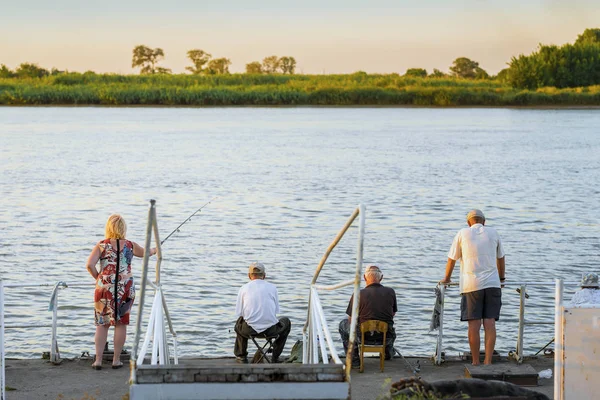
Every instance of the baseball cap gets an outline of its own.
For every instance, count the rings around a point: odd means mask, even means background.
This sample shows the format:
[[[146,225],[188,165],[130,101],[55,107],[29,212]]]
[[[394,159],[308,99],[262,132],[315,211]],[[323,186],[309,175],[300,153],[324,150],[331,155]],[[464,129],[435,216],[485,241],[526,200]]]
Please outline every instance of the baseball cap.
[[[600,288],[598,274],[594,273],[589,273],[585,274],[582,278],[581,285],[583,287],[591,287]]]
[[[485,219],[485,217],[482,211],[478,209],[471,209],[467,214],[466,219],[467,221],[473,218],[478,217],[484,219]]]
[[[264,274],[265,272],[265,268],[263,264],[258,262],[252,262],[249,267],[248,273],[251,274]]]

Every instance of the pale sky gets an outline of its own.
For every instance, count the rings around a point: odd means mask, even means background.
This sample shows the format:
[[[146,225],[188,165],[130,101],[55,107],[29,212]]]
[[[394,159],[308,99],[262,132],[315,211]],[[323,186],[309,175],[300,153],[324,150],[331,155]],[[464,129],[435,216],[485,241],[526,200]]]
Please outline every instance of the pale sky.
[[[597,0],[505,0],[501,1],[459,0],[370,0],[264,0],[170,0],[106,0],[102,1],[60,0],[0,0],[0,63],[13,69],[23,62],[32,62],[44,67],[83,72],[87,70],[128,74],[138,72],[130,67],[132,50],[138,44],[164,49],[165,59],[159,64],[180,74],[190,63],[185,54],[189,49],[202,49],[217,57],[227,57],[232,61],[231,72],[243,72],[247,63],[272,55],[296,57],[298,74],[349,73],[361,70],[371,73],[404,73],[407,68],[422,67],[431,72],[434,67],[446,72],[454,59],[464,56],[479,62],[481,67],[493,74],[504,68],[511,57],[532,52],[540,44],[562,44],[574,41],[585,28],[600,28],[600,6]]]

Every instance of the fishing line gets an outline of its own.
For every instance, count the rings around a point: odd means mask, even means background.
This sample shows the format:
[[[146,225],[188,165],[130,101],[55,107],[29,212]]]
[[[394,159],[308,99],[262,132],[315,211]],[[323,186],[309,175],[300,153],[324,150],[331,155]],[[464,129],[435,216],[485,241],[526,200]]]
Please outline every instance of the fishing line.
[[[184,224],[188,222],[199,212],[206,206],[215,200],[219,196],[216,196],[206,203],[201,207],[193,213],[185,220],[174,230],[163,240],[161,242],[161,247],[164,242],[165,242],[175,233],[179,231],[179,230]]]

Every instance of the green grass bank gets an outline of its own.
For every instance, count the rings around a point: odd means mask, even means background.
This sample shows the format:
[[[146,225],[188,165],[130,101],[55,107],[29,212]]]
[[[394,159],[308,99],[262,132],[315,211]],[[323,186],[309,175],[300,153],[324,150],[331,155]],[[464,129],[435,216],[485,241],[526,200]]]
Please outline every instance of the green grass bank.
[[[143,105],[178,106],[302,106],[437,106],[441,107],[470,106],[600,106],[600,85],[577,88],[561,89],[549,87],[532,90],[515,89],[498,80],[471,80],[452,78],[421,78],[401,76],[397,74],[375,75],[360,73],[341,75],[250,75],[246,74],[208,75],[126,75],[83,73],[63,73],[41,78],[0,78],[0,105],[101,105],[120,106]]]

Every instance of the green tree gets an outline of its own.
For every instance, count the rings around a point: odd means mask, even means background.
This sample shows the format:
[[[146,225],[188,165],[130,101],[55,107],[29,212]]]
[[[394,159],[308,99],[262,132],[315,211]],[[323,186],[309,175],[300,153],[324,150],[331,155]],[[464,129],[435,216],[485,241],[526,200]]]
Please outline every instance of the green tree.
[[[463,56],[454,60],[453,64],[450,68],[450,70],[454,76],[460,78],[471,79],[475,78],[477,74],[477,70],[479,67],[479,63]]]
[[[589,29],[578,37],[587,36],[586,40],[579,40],[579,43],[556,46],[539,45],[538,49],[529,55],[521,55],[512,58],[509,64],[508,81],[514,88],[529,89],[534,89],[547,86],[560,88],[590,86],[600,84],[600,42],[595,41]]]
[[[497,80],[503,83],[508,83],[509,81],[509,68],[505,68],[498,72],[498,73],[493,79]]]
[[[22,63],[15,71],[15,75],[20,78],[41,78],[49,75],[49,71],[33,63]]]
[[[578,36],[577,40],[575,41],[575,45],[590,43],[600,43],[600,29],[596,28],[594,29],[585,29],[583,33],[579,35]]]
[[[296,65],[296,61],[294,57],[281,57],[279,60],[280,67],[283,74],[294,74]]]
[[[156,70],[156,74],[171,74],[172,72],[172,70],[168,68],[161,67],[157,67]]]
[[[213,59],[209,61],[205,71],[205,73],[214,75],[215,74],[229,74],[229,66],[231,65],[231,61],[226,58],[216,58],[218,59]]]
[[[0,78],[11,78],[15,76],[14,72],[9,69],[6,65],[2,64],[0,66]]]
[[[161,48],[152,49],[146,46],[142,45],[137,45],[133,50],[132,64],[132,68],[141,68],[140,73],[143,74],[153,74],[157,73],[157,69],[156,64],[164,58],[164,52]]]
[[[263,59],[262,66],[263,72],[268,74],[277,73],[280,67],[280,61],[278,57],[274,55],[270,56]]]
[[[432,73],[428,76],[431,78],[446,78],[448,75],[439,70],[434,68]]]
[[[410,68],[406,70],[405,76],[414,77],[423,77],[423,78],[427,76],[427,72],[426,69],[420,68]]]
[[[209,61],[212,55],[202,50],[198,49],[188,50],[187,54],[188,58],[192,61],[193,65],[192,67],[186,67],[186,69],[194,74],[201,74],[204,70],[205,66]]]
[[[488,73],[483,69],[479,67],[478,66],[475,70],[475,79],[489,79],[490,77]]]
[[[263,72],[261,63],[257,61],[256,61],[246,64],[246,73],[249,74],[262,74]]]

